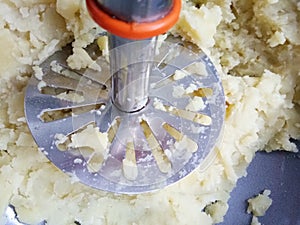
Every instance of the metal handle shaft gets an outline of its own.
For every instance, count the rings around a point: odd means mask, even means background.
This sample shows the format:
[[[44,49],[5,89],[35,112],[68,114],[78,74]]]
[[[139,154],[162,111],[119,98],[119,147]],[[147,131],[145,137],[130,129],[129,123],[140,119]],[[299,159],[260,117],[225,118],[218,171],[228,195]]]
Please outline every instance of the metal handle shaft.
[[[159,19],[163,17],[168,14],[172,6],[173,0],[97,0],[98,3],[102,9],[111,15],[121,20],[128,22],[138,22],[138,23],[154,21]]]
[[[151,62],[153,62],[154,53],[156,45],[156,38],[154,37],[137,41],[135,40],[129,39],[111,34],[109,34],[110,62],[110,68],[112,76],[112,101],[116,107],[125,112],[134,112],[140,110],[146,105],[148,100],[149,80],[149,76],[151,68]],[[96,0],[96,7],[117,20],[121,20],[125,22],[125,24],[131,23],[146,24],[163,18],[170,12],[173,7],[174,0]],[[115,26],[117,24],[113,23],[109,25]],[[92,4],[87,4],[91,8]]]
[[[152,66],[153,59],[156,43],[156,37],[140,41],[133,41],[112,35],[109,35],[109,45],[111,49],[110,54],[110,68],[112,75],[112,100],[115,106],[117,106],[121,111],[130,112],[134,112],[143,108],[147,103],[148,99],[149,81],[149,77]]]

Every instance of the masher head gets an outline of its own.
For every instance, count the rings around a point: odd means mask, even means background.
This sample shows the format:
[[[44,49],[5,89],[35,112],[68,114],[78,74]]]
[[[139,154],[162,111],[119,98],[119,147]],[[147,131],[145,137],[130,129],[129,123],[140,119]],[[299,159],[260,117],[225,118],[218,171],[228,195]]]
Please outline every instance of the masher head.
[[[149,77],[149,96],[144,107],[134,112],[125,112],[121,110],[112,103],[111,83],[112,77],[106,57],[101,54],[96,42],[87,47],[87,51],[101,69],[100,72],[92,69],[78,70],[72,70],[67,66],[66,59],[71,54],[72,48],[68,46],[53,55],[41,64],[42,74],[39,79],[35,75],[30,79],[25,96],[25,110],[27,122],[33,136],[41,151],[60,169],[86,185],[106,191],[119,193],[134,194],[160,189],[181,179],[197,168],[213,149],[219,137],[224,119],[225,105],[225,99],[221,81],[214,66],[207,56],[198,48],[177,38],[171,36],[162,42],[158,41]],[[130,43],[111,50],[122,54],[129,46],[132,50],[138,42]],[[118,70],[128,70],[131,65],[140,63],[137,56],[137,61],[128,61],[128,65]],[[78,139],[86,141],[86,145],[79,144]]]

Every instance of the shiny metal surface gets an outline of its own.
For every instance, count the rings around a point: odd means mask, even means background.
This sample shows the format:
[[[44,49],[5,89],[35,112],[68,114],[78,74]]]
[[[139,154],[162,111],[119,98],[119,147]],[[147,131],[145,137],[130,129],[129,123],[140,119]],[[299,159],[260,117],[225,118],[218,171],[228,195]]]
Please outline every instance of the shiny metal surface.
[[[192,45],[186,45],[178,39],[171,38],[159,44],[155,55],[149,81],[149,95],[147,103],[141,110],[131,113],[121,111],[111,102],[111,80],[109,64],[105,61],[105,57],[98,54],[95,45],[88,46],[87,51],[97,62],[101,67],[101,73],[90,69],[79,71],[71,71],[66,65],[65,61],[71,50],[70,46],[46,60],[42,65],[44,75],[42,81],[32,77],[27,88],[25,100],[25,112],[28,125],[35,140],[43,153],[60,169],[86,185],[106,191],[131,194],[146,192],[162,188],[175,182],[184,177],[197,168],[213,148],[218,139],[223,122],[225,109],[225,101],[221,82],[213,65],[206,55],[198,49],[194,53]],[[113,137],[108,149],[109,154],[100,169],[90,172],[88,168],[89,158],[77,149],[59,150],[56,144],[56,134],[69,135],[86,126],[88,124],[95,124],[101,132],[107,132],[113,129]],[[122,168],[128,146],[134,150],[136,163],[137,177],[131,180],[125,177]],[[193,96],[205,89],[211,90],[210,94],[201,96],[204,106],[200,111],[190,112],[186,108]],[[56,94],[61,90],[74,91],[85,99],[78,103],[57,98]],[[64,117],[45,122],[41,118],[41,114],[57,112],[63,112]],[[176,145],[182,140],[186,136],[194,149],[187,148],[176,151]],[[140,45],[141,43],[130,42],[130,43],[111,50],[110,54],[117,54],[111,51],[126,52],[124,48],[133,49],[136,44]],[[204,71],[188,73],[183,69],[200,62]],[[145,63],[138,58],[130,57],[126,65],[127,67],[139,65]],[[53,63],[63,68],[62,72],[54,71],[51,66]],[[181,71],[185,76],[174,79],[174,71]],[[189,93],[183,93],[179,96],[177,89],[185,90],[192,89]],[[162,168],[166,161],[171,168],[165,172]],[[100,108],[92,110],[88,107],[103,104]],[[47,92],[45,93],[38,88],[40,83]],[[209,124],[200,119],[208,117]],[[124,68],[124,64],[114,72]],[[157,107],[158,102],[163,108]],[[53,92],[49,92],[49,87]]]
[[[172,0],[125,0],[127,1],[121,0],[97,0],[100,7],[108,13],[117,18],[124,21],[131,22],[148,22],[157,20],[165,16],[170,10],[172,8],[173,2]]]
[[[152,69],[157,37],[141,41],[134,41],[134,44],[131,44],[132,40],[125,39],[114,35],[109,34],[108,36],[110,52],[110,69],[112,76],[112,101],[117,108],[125,112],[134,112],[143,108],[147,104],[149,92],[149,77]],[[125,45],[128,47],[120,47]],[[119,49],[116,51],[113,49]],[[131,63],[133,62],[139,62],[137,63]]]

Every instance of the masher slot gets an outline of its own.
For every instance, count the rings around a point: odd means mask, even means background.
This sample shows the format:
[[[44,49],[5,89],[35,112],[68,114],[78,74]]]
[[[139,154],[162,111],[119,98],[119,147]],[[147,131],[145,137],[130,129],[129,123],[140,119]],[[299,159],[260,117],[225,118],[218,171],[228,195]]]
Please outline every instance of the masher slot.
[[[110,85],[108,81],[110,81],[107,74],[102,75],[104,76],[99,76],[99,71],[98,71],[88,68],[80,70],[74,70],[69,67],[65,65],[61,65],[63,69],[59,72],[51,71],[59,74],[63,77],[69,78],[77,81],[77,85],[79,81],[80,82],[85,82],[90,86],[95,86],[94,88],[106,89],[108,85]],[[109,75],[108,66],[108,65],[105,66],[107,67],[103,67],[104,72],[107,72]],[[49,82],[50,83],[51,82],[51,78]]]
[[[162,73],[164,77],[168,77],[175,73],[176,70],[180,70],[185,68],[192,64],[198,60],[197,57],[195,60],[195,53],[188,51],[181,51],[183,52],[179,52],[177,56],[170,60],[166,60],[163,62],[167,64],[166,65],[161,71],[161,75]]]
[[[77,96],[79,100],[81,97],[81,102],[83,98],[83,93],[77,92],[71,89],[62,88],[47,86],[43,86],[39,88],[41,89],[40,90],[41,94],[45,95],[49,95],[54,97],[61,98],[61,100],[63,95],[71,97],[69,96],[73,95],[73,98],[75,101],[74,97]],[[70,98],[67,99],[72,101],[72,97]]]
[[[101,168],[105,160],[106,160],[108,147],[103,139],[107,135],[100,133],[98,128],[96,127],[94,122],[90,122],[81,127],[66,135],[60,134],[55,135],[56,140],[55,143],[56,147],[61,151],[64,151],[76,156],[82,156],[85,162],[86,162],[86,166],[89,172],[92,173],[98,172]],[[86,142],[86,140],[88,137],[90,141]]]
[[[213,97],[217,92],[215,94],[215,87],[210,87],[214,85],[212,84],[208,87],[207,87],[199,83],[191,76],[188,76],[181,79],[170,82],[166,85],[156,89],[151,89],[151,96],[155,96],[160,99],[169,99],[173,106],[179,109],[191,111],[195,111],[196,113],[200,113],[206,115],[210,115],[210,105],[209,103]]]
[[[109,91],[106,86],[93,81],[87,78],[80,76],[81,77],[80,81],[77,80],[70,77],[67,77],[52,71],[43,76],[43,83],[40,88],[42,94],[50,95],[55,96],[59,98],[71,101],[75,103],[83,103],[83,102],[87,103],[90,101],[95,101],[99,99],[103,99],[107,100]]]
[[[168,77],[167,77],[160,79],[153,84],[151,84],[151,86],[154,90],[152,91],[156,91],[156,89],[159,89],[168,87],[169,89],[173,89],[173,86],[181,86],[185,89],[192,85],[196,88],[196,87],[201,88],[207,87],[211,87],[215,81],[210,77],[211,78],[207,78],[205,77],[201,78],[201,82],[199,82],[199,76],[200,75],[188,73],[190,72],[175,69],[173,74]],[[178,73],[182,74],[183,75],[178,75]]]
[[[165,86],[175,81],[176,80],[178,80],[174,77],[176,76],[176,72],[179,71],[186,74],[184,75],[186,76],[190,75],[189,74],[183,71],[179,70],[174,69],[176,70],[175,71],[172,75],[165,77],[162,78],[157,81],[150,86],[154,89],[157,89]],[[161,71],[157,72],[157,71],[155,72],[160,74],[162,73]]]
[[[211,123],[212,121],[210,116],[203,114],[186,110],[181,109],[177,109],[177,108],[165,105],[164,107],[168,110],[166,111],[174,115],[191,121],[199,124],[207,126],[211,125]]]
[[[110,81],[110,76],[109,65],[106,61],[99,59],[97,62],[101,69],[100,71],[88,68],[87,69],[77,70],[76,72],[85,77],[93,81],[98,83],[109,87],[111,86]],[[99,76],[99,73],[101,73],[101,76]]]
[[[89,105],[77,106],[75,107],[63,108],[55,110],[44,110],[39,117],[44,123],[51,122],[57,120],[63,119],[67,117],[73,116],[77,116],[83,114],[87,112],[92,112],[100,109],[104,104],[91,104]]]
[[[161,146],[157,140],[148,123],[144,120],[143,119],[140,123],[141,127],[142,126],[144,133],[145,136],[149,146],[151,148],[152,152],[153,155],[156,161],[158,167],[162,173],[167,173],[171,171],[172,166],[170,161],[167,156],[164,152]]]
[[[68,146],[71,142],[71,136],[82,131],[87,128],[88,124],[89,125],[95,126],[95,124],[92,120],[92,122],[86,124],[81,127],[77,128],[79,129],[74,129],[73,131],[66,134],[60,133],[55,134],[55,144],[58,149],[58,150],[63,151],[68,151],[75,152],[75,149],[73,148],[69,148]],[[87,155],[85,154],[81,154],[85,157]]]
[[[109,128],[107,132],[108,134],[108,138],[110,143],[112,143],[113,142],[115,138],[121,122],[121,118],[119,117],[117,118],[115,118],[112,122],[112,123]]]
[[[193,140],[185,135],[181,132],[174,128],[174,127],[167,123],[164,123],[162,127],[175,139],[177,143],[183,143],[182,145],[185,150],[192,152],[192,153],[197,151],[198,149],[198,144]],[[175,142],[175,146],[176,148],[176,144]]]
[[[46,123],[54,121],[63,119],[72,116],[72,110],[71,108],[67,108],[67,109],[54,110],[48,111],[43,111],[39,117],[40,120],[42,120],[42,122]]]
[[[50,131],[53,137],[58,134],[67,136],[76,132],[89,124],[94,123],[94,117],[90,115],[92,114],[89,112],[78,115],[77,117],[78,117],[75,124],[72,117],[67,117],[62,119],[44,123],[42,129],[38,127],[37,126],[36,131],[45,136]],[[42,141],[45,143],[50,141],[50,140],[46,138]],[[53,144],[49,144],[49,146],[51,145]]]
[[[78,79],[68,76],[65,76],[60,73],[54,72],[55,71],[51,71],[44,75],[42,80],[45,82],[45,85],[51,87],[56,88],[60,88],[70,90],[76,90],[76,88],[78,84]]]
[[[132,141],[129,141],[126,146],[126,150],[125,157],[122,161],[122,167],[124,176],[129,180],[134,180],[137,178],[138,174],[138,169],[136,161],[135,149],[134,144]]]
[[[51,73],[51,72],[59,74],[63,77],[65,77],[73,79],[78,81],[80,80],[82,76],[65,64],[68,64],[66,63],[59,63],[55,60],[50,63],[50,71],[47,73]]]
[[[208,137],[210,128],[210,126],[206,126],[187,119],[181,117],[176,115],[169,112],[167,108],[170,107],[171,109],[175,107],[161,99],[156,99],[153,103],[154,106],[153,110],[159,110],[160,119],[162,124],[165,123],[172,125],[173,128],[179,131],[184,135],[198,142],[200,139],[204,139]],[[159,130],[163,130],[165,129],[157,128],[157,126],[151,126],[152,129],[156,129],[153,131],[157,133],[162,132]],[[169,148],[165,144],[164,142],[164,149],[165,149]]]
[[[175,57],[171,55],[173,54],[171,53],[176,54],[178,53],[173,49],[177,49],[176,48],[175,46],[179,44],[178,43],[174,43],[171,47],[169,44],[164,45],[163,46],[161,41],[157,41],[157,46],[155,52],[154,58],[154,62],[158,62],[157,63],[155,66],[157,69],[162,70],[167,64],[168,57]]]

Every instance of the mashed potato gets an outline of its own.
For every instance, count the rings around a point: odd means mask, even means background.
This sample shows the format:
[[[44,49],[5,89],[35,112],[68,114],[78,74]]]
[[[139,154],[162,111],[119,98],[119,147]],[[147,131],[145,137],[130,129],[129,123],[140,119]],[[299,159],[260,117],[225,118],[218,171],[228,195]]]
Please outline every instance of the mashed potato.
[[[265,190],[264,190],[262,194],[258,194],[258,195],[249,199],[248,200],[248,204],[247,213],[252,213],[252,216],[251,225],[261,225],[257,217],[264,216],[267,210],[268,210],[272,203],[272,199],[268,196],[271,194],[271,191],[267,189]]]
[[[248,199],[248,204],[247,213],[251,213],[255,216],[263,216],[271,205],[272,204],[272,200],[269,196],[271,193],[271,191],[267,189],[265,190],[264,190],[262,194],[258,194],[258,195],[252,198]]]
[[[246,169],[258,149],[264,149],[268,151],[278,149],[296,152],[296,146],[288,140],[300,137],[300,118],[299,114],[300,94],[300,72],[299,68],[300,56],[300,12],[298,0],[256,0],[250,1],[232,0],[196,0],[183,2],[183,7],[179,21],[170,32],[198,45],[211,57],[221,75],[226,95],[227,111],[222,141],[216,149],[217,156],[206,170],[198,170],[176,184],[156,192],[131,196],[114,194],[95,190],[76,182],[52,165],[38,149],[29,132],[24,117],[23,106],[24,90],[34,67],[67,43],[73,40],[74,53],[69,59],[70,66],[77,68],[89,66],[90,59],[81,57],[83,48],[93,41],[94,37],[101,29],[90,19],[83,0],[1,0],[0,5],[0,168],[0,212],[3,212],[9,203],[15,206],[20,219],[25,223],[34,224],[46,219],[48,225],[93,224],[144,225],[151,224],[195,224],[208,225],[221,221],[227,210],[227,202],[238,178],[246,174]]]

